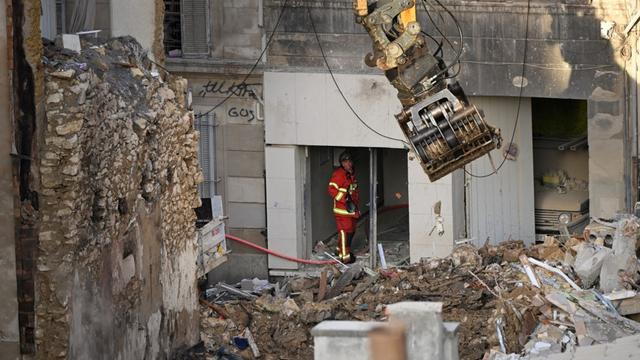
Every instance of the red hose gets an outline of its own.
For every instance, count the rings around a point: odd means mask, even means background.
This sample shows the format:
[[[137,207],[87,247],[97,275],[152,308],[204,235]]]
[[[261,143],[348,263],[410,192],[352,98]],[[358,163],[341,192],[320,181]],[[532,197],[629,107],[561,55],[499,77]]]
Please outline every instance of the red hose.
[[[227,239],[235,241],[244,245],[258,250],[280,258],[294,262],[305,264],[318,265],[324,265],[336,263],[336,260],[311,260],[301,259],[282,254],[260,246],[243,239],[228,234],[224,234]]]
[[[316,265],[322,265],[333,264],[337,262],[334,260],[311,260],[301,259],[282,254],[255,244],[243,239],[233,236],[234,235],[225,234],[225,237],[230,240],[232,240],[244,245],[258,250],[277,257],[294,262],[305,264]],[[379,213],[396,209],[403,208],[407,208],[409,204],[399,204],[380,208]]]

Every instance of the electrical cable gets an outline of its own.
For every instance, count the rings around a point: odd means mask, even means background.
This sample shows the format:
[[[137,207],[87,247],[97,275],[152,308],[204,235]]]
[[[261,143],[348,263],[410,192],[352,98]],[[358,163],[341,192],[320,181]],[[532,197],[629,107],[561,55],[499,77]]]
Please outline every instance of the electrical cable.
[[[225,238],[237,242],[241,244],[252,248],[266,253],[280,258],[294,262],[305,264],[314,265],[322,265],[333,264],[337,262],[334,260],[312,260],[302,259],[282,254],[266,248],[262,247],[251,242],[225,233]]]
[[[515,121],[510,141],[508,146],[510,147],[513,143],[519,120],[520,113],[522,100],[522,96],[524,88],[524,80],[526,65],[528,46],[529,25],[529,21],[531,6],[531,0],[527,0],[526,28],[525,29],[524,45],[522,67],[520,81],[520,88],[518,98],[518,103]],[[482,175],[476,175],[471,173],[464,168],[464,172],[468,175],[475,178],[485,178],[493,175],[497,173],[505,163],[507,159],[507,152],[505,151],[502,161],[498,167],[494,169],[491,173]]]
[[[447,72],[451,68],[457,64],[458,64],[459,68],[455,75],[445,77],[448,78],[452,78],[458,75],[460,71],[460,66],[459,62],[463,49],[463,36],[462,29],[457,19],[446,6],[443,5],[439,0],[435,0],[439,6],[443,8],[449,15],[456,26],[459,35],[460,45],[457,52],[455,48],[451,42],[448,38],[440,29],[435,22],[431,16],[429,11],[427,8],[427,0],[422,0],[422,5],[427,15],[434,26],[438,32],[454,51],[456,51],[456,56],[454,60],[449,65],[430,78],[434,79]]]
[[[242,84],[246,83],[247,79],[251,76],[253,72],[257,67],[270,45],[278,28],[284,13],[287,7],[288,0],[284,0],[280,10],[277,20],[265,46],[258,58],[244,78],[241,83]],[[217,104],[205,112],[199,114],[194,117],[199,118],[207,115],[214,111],[228,100],[234,95],[234,91],[230,91],[228,95],[222,100]]]
[[[404,140],[388,136],[381,133],[376,130],[369,125],[360,117],[346,97],[340,87],[330,66],[323,48],[312,17],[309,8],[307,8],[307,11],[313,31],[319,47],[321,54],[327,69],[335,86],[345,103],[349,108],[356,118],[367,128],[374,133],[381,137],[391,140],[398,141],[402,143],[408,148],[411,146]]]
[[[421,33],[426,36],[428,37],[438,45],[437,49],[436,49],[432,55],[432,56],[437,57],[441,57],[443,54],[443,42],[436,39],[431,35],[427,33],[423,30],[421,30]],[[440,53],[440,55],[437,54]]]

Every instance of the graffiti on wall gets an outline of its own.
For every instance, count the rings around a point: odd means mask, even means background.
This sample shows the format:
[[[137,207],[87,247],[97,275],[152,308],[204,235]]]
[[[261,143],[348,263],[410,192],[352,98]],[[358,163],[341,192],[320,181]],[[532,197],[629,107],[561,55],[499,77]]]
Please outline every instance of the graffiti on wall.
[[[238,97],[248,97],[252,96],[255,90],[254,89],[258,87],[262,88],[262,84],[258,83],[248,83],[242,82],[238,83],[234,82],[229,83],[224,80],[208,80],[207,83],[203,84],[198,92],[198,96],[205,97],[208,95],[237,96]]]
[[[227,114],[229,117],[236,118],[242,118],[248,120],[246,121],[251,121],[255,119],[255,114],[253,109],[249,109],[241,107],[232,107],[228,110]]]

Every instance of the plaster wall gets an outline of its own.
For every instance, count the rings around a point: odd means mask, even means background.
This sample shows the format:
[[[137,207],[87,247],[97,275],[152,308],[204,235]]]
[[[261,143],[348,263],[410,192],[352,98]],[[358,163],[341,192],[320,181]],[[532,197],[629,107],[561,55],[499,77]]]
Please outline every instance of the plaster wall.
[[[402,148],[402,142],[382,137],[364,126],[355,116],[339,93],[329,74],[270,72],[264,73],[265,92],[265,135],[267,144],[285,144],[362,147]],[[382,75],[345,75],[336,75],[336,79],[345,96],[358,114],[369,126],[383,135],[399,139],[403,138],[401,131],[393,117],[400,109],[400,104],[396,97],[396,91]]]
[[[156,24],[156,0],[138,0],[134,1],[124,0],[110,0],[110,20],[111,36],[115,37],[122,36],[132,36],[140,43],[145,50],[149,51],[150,57],[154,57],[154,48],[156,32],[156,25],[161,27],[161,23]],[[99,14],[95,17],[99,19]]]

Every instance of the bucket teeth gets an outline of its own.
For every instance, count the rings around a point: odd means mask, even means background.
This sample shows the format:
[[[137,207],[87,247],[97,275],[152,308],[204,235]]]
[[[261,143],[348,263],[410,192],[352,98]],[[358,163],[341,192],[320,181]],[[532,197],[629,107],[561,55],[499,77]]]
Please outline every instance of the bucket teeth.
[[[404,133],[421,162],[423,168],[430,180],[434,181],[444,176],[499,147],[501,143],[500,130],[487,124],[484,119],[484,115],[476,107],[453,95],[447,88],[416,104],[405,111],[405,116],[399,115],[398,119]]]

